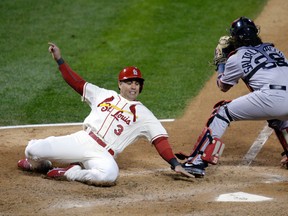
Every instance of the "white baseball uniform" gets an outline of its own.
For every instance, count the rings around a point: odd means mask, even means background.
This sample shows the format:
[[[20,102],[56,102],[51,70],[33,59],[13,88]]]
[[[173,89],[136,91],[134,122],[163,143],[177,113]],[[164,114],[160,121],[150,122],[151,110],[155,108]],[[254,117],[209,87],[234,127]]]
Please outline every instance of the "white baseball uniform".
[[[138,137],[146,137],[151,143],[156,139],[160,137],[168,137],[166,130],[152,113],[140,101],[128,101],[115,91],[104,89],[90,83],[86,82],[84,86],[82,100],[88,103],[91,108],[91,112],[86,118],[83,125],[84,129],[75,133],[65,136],[60,136],[56,137],[52,136],[45,139],[31,140],[28,145],[25,151],[26,157],[32,160],[32,165],[37,166],[42,160],[47,160],[64,163],[71,163],[80,162],[86,168],[81,170],[80,166],[72,168],[65,173],[68,180],[74,180],[82,182],[88,182],[90,181],[98,183],[105,182],[113,182],[117,179],[119,172],[118,166],[114,159],[126,147],[134,142]]]
[[[248,94],[240,97],[231,101],[227,106],[229,114],[233,121],[244,120],[266,120],[275,119],[282,120],[277,123],[280,130],[288,127],[288,62],[283,53],[273,46],[272,44],[265,43],[254,47],[241,47],[237,49],[237,52],[228,59],[223,73],[219,80],[223,83],[234,86],[241,78],[252,91]],[[215,137],[220,138],[224,133],[228,125],[228,123],[216,117],[213,122],[208,126],[212,129],[212,135]],[[219,114],[227,117],[224,107],[220,107]]]

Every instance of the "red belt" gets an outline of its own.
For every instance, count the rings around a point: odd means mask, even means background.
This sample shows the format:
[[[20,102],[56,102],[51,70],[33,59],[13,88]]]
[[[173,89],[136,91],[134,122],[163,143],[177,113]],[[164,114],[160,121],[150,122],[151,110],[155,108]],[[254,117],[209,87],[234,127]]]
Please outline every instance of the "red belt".
[[[107,145],[99,138],[91,131],[89,134],[98,144],[105,148]],[[114,155],[114,151],[111,149],[109,149],[108,151],[113,157]]]

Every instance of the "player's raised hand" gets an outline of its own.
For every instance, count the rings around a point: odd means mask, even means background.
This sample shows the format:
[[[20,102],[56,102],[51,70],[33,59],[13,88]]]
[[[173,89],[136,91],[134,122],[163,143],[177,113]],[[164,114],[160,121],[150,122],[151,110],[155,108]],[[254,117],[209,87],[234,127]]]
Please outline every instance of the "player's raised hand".
[[[48,47],[49,52],[53,55],[52,56],[56,61],[60,59],[61,58],[61,54],[60,50],[54,43],[50,42],[48,42],[49,48]]]
[[[181,165],[177,165],[174,170],[175,170],[176,173],[179,173],[187,177],[194,178],[195,178],[194,175],[191,174],[186,171]]]

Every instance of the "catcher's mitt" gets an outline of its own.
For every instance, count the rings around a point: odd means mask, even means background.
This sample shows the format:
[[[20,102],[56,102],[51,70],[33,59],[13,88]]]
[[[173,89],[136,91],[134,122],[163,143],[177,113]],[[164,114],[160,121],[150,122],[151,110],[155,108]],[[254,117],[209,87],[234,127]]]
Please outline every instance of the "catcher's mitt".
[[[215,49],[214,58],[214,65],[217,67],[219,63],[226,63],[229,53],[234,50],[234,47],[231,38],[231,36],[221,36]]]

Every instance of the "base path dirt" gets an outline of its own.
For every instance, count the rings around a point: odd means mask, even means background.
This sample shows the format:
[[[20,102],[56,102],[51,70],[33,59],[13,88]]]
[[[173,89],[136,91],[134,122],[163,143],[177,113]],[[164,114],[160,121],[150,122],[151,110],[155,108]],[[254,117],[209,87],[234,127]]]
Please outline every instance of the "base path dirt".
[[[0,129],[1,144],[0,149],[0,164],[1,168],[0,177],[1,184],[0,209],[0,215],[48,215],[83,215],[87,216],[98,215],[207,215],[246,215],[287,215],[288,197],[288,170],[280,167],[280,163],[282,149],[273,132],[258,153],[247,165],[244,157],[267,123],[263,121],[247,121],[243,122],[232,123],[223,137],[226,146],[219,164],[215,166],[208,166],[206,178],[200,179],[189,179],[182,177],[171,171],[167,163],[162,160],[155,149],[146,140],[141,140],[126,149],[117,159],[120,169],[120,174],[115,187],[100,187],[90,186],[77,182],[59,181],[46,179],[44,175],[17,170],[17,161],[24,157],[24,150],[27,143],[30,139],[42,138],[53,135],[64,135],[80,130],[82,126],[48,127],[42,127],[10,129]],[[192,100],[183,117],[172,122],[164,122],[163,124],[170,134],[170,141],[174,150],[190,152],[208,117],[214,104],[223,99],[232,99],[249,92],[244,85],[240,84],[227,93],[221,93],[215,85],[215,76],[213,76],[197,97]],[[261,38],[266,42],[272,42],[287,55],[288,51],[287,41],[288,29],[287,13],[288,9],[288,0],[270,0],[255,22],[261,26]],[[219,200],[223,195],[231,193],[230,201]],[[260,201],[258,195],[265,200]],[[257,200],[253,200],[257,194]]]

